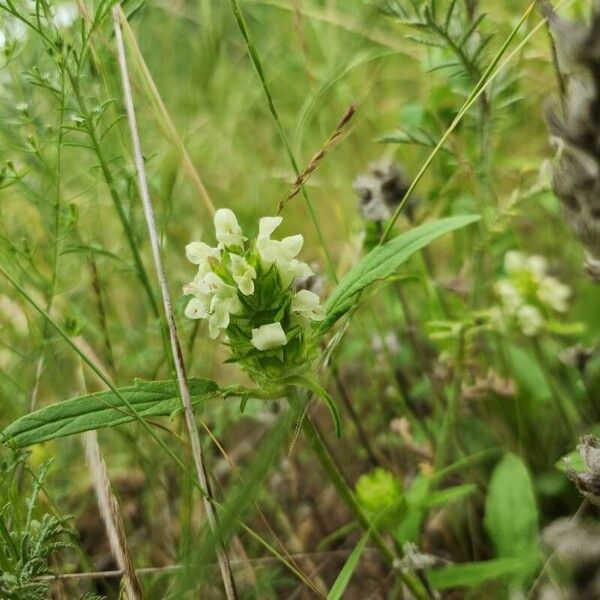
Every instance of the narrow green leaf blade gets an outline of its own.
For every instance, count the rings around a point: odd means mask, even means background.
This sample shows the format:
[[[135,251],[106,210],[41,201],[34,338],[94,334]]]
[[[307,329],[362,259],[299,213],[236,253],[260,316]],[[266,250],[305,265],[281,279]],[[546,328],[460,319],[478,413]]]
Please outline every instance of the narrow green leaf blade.
[[[0,435],[0,442],[18,447],[23,447],[56,438],[76,434],[95,429],[110,427],[135,420],[126,405],[110,390],[77,397],[50,405],[20,418],[7,427]],[[118,389],[121,393],[129,401],[139,415],[143,417],[167,416],[181,406],[177,384],[175,380],[153,381],[135,380],[135,385]],[[209,379],[190,378],[189,383],[192,400],[198,402],[216,393],[219,389],[216,383]]]
[[[371,527],[362,536],[345,563],[329,592],[327,596],[327,600],[338,600],[342,597],[359,562],[371,533]]]
[[[479,215],[464,215],[437,220],[421,225],[375,248],[364,257],[340,282],[326,304],[327,314],[319,329],[320,335],[328,330],[351,306],[351,301],[354,296],[373,283],[391,276],[401,264],[405,262],[414,254],[439,237],[446,233],[466,226],[480,219]]]
[[[465,587],[473,587],[491,580],[500,579],[511,579],[520,572],[521,565],[519,560],[514,558],[502,558],[486,561],[452,565],[428,571],[427,576],[428,580],[433,588],[440,590]]]

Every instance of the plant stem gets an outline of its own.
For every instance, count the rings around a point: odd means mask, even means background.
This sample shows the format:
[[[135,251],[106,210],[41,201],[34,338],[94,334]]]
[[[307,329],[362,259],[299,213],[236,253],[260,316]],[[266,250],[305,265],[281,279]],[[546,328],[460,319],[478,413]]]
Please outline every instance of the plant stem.
[[[265,76],[263,66],[250,35],[248,27],[239,4],[239,0],[230,0],[230,5],[238,26],[246,44],[249,55],[264,91],[268,106],[275,123],[277,131],[284,146],[286,153],[294,171],[296,178],[300,178],[300,171],[291,147],[281,121]],[[320,243],[323,249],[330,274],[333,280],[337,282],[337,277],[334,265],[314,208],[305,188],[302,186],[301,191],[308,209]]]
[[[208,470],[201,443],[193,410],[182,351],[179,340],[164,268],[160,252],[159,236],[156,226],[154,212],[149,193],[144,163],[139,136],[122,36],[119,11],[117,5],[113,9],[114,29],[125,102],[129,124],[140,193],[149,234],[154,262],[160,286],[170,338],[180,394],[197,475],[201,485],[207,491],[208,497],[202,497],[210,527],[219,540],[219,530],[216,510],[212,502],[212,493]],[[229,600],[236,600],[237,593],[228,557],[222,540],[220,540],[217,556],[226,595]]]

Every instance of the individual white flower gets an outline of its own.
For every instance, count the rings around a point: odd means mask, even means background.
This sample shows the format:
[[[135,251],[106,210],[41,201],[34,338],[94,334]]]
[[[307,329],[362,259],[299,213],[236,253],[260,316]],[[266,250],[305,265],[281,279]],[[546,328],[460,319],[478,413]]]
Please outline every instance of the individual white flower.
[[[293,258],[291,261],[277,264],[283,287],[287,288],[296,278],[301,277],[307,278],[315,274],[308,264]]]
[[[268,264],[276,263],[279,265],[284,265],[288,263],[297,256],[301,249],[303,244],[303,236],[299,234],[287,237],[280,240],[272,240],[271,235],[282,222],[282,217],[265,217],[260,219],[259,224],[259,232],[257,237],[256,246],[260,256],[263,261]]]
[[[321,305],[318,295],[308,290],[301,290],[296,293],[292,300],[290,308],[293,313],[295,313],[308,320],[321,321],[325,318],[325,307]]]
[[[200,277],[196,277],[193,281],[200,294],[216,295],[224,290],[228,287],[232,287],[227,284],[216,274],[211,271]]]
[[[527,260],[527,266],[534,279],[539,281],[544,277],[547,269],[547,262],[545,258],[541,256],[537,255],[532,255]]]
[[[230,313],[227,306],[224,302],[216,302],[213,298],[213,308],[212,313],[209,318],[209,335],[211,339],[216,339],[222,331],[228,327],[230,322]]]
[[[219,260],[221,256],[219,250],[208,245],[202,242],[192,242],[186,246],[186,258],[193,264],[198,265],[199,270],[198,274],[201,276],[210,271],[212,269],[208,258],[213,258]]]
[[[256,277],[256,271],[245,259],[245,258],[235,254],[230,254],[231,264],[231,269],[233,278],[242,294],[247,295],[251,295],[254,291],[254,280]]]
[[[252,330],[252,335],[251,344],[260,351],[287,345],[287,340],[280,322],[274,322],[276,323],[266,324]]]
[[[237,295],[237,291],[233,286],[228,286],[223,290],[213,299],[213,303],[217,302],[225,308],[229,314],[238,315],[242,310],[242,305]]]
[[[566,312],[568,308],[567,301],[571,293],[571,289],[552,276],[545,276],[540,283],[537,292],[537,296],[542,302],[558,312]]]
[[[516,314],[518,324],[523,334],[529,337],[534,336],[540,331],[544,323],[543,317],[537,308],[527,304],[520,307]]]
[[[185,316],[191,319],[204,319],[210,317],[209,310],[209,304],[206,300],[206,298],[202,298],[194,297],[188,303],[185,309]]]
[[[510,280],[506,279],[501,279],[496,283],[495,288],[496,292],[500,298],[505,309],[510,314],[514,314],[523,303],[523,299],[520,292]]]
[[[504,257],[504,268],[507,273],[512,274],[517,272],[522,271],[526,268],[526,258],[523,253],[518,251],[512,250],[507,252]]]
[[[190,293],[195,296],[188,304],[185,310],[186,316],[193,319],[203,318],[209,320],[209,334],[212,339],[217,338],[220,332],[228,327],[230,320],[230,314],[240,314],[242,306],[237,295],[236,287],[226,284],[216,273],[210,272],[201,277],[197,277],[184,287],[184,293]]]
[[[214,216],[214,223],[217,241],[219,242],[219,248],[228,247],[239,247],[243,246],[243,237],[241,228],[233,211],[229,209],[225,208],[217,210]]]

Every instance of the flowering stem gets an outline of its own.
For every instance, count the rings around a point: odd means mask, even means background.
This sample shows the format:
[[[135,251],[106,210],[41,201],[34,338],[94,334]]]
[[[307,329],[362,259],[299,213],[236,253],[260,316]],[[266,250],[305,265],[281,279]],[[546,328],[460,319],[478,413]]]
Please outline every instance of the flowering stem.
[[[160,244],[152,205],[147,184],[144,161],[140,143],[122,36],[118,6],[114,6],[113,11],[114,29],[125,102],[139,183],[139,188],[151,244],[153,257],[160,286],[171,343],[180,394],[197,474],[200,484],[207,492],[207,496],[202,498],[211,530],[219,540],[217,514],[212,501],[211,485],[192,406],[190,392],[182,353],[178,336],[164,268],[160,254]],[[236,600],[237,593],[228,557],[223,542],[220,541],[217,556],[227,600]]]

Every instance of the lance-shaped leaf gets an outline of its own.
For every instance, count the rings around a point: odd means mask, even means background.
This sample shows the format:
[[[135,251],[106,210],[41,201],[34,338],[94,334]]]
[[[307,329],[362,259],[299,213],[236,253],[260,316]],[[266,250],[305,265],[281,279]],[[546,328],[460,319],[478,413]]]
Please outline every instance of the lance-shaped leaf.
[[[464,215],[441,219],[418,226],[381,245],[376,247],[365,256],[340,282],[326,304],[327,314],[319,329],[319,334],[323,334],[346,312],[351,308],[354,296],[376,281],[385,279],[391,276],[399,266],[408,260],[411,256],[437,238],[448,232],[464,227],[480,219],[479,215]]]
[[[111,391],[103,391],[74,398],[50,405],[20,418],[7,427],[0,435],[0,441],[18,447],[23,447],[56,438],[76,434],[95,429],[110,427],[135,420],[136,416],[132,413],[123,401]],[[133,386],[119,388],[120,394],[126,398],[140,418],[167,416],[181,407],[177,383],[173,380],[155,381],[136,380]],[[193,378],[188,380],[193,403],[198,403],[216,394],[219,388],[213,380]]]

